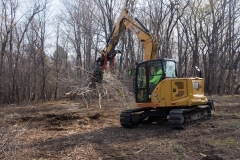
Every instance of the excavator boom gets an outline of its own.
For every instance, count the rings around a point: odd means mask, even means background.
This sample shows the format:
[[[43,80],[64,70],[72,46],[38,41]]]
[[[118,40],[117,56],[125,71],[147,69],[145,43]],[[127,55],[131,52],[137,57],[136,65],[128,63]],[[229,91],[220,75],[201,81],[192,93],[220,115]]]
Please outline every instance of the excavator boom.
[[[156,52],[158,44],[155,38],[149,31],[141,22],[140,20],[135,17],[131,13],[127,8],[123,8],[117,21],[114,26],[114,28],[108,40],[107,41],[106,49],[100,52],[100,56],[97,61],[97,65],[94,71],[93,77],[94,75],[93,81],[95,81],[99,82],[102,80],[103,72],[104,69],[107,61],[113,61],[117,53],[120,53],[120,51],[115,49],[118,43],[120,38],[124,32],[125,32],[126,28],[132,31],[138,38],[141,42],[145,50],[143,59],[145,61],[149,60],[156,59]]]
[[[120,38],[123,33],[126,29],[127,28],[131,30],[138,38],[141,42],[145,49],[144,57],[144,61],[154,59],[156,59],[156,55],[157,43],[155,38],[149,31],[141,22],[140,20],[135,17],[131,13],[127,8],[123,8],[117,21],[114,27],[114,29],[108,41],[106,52],[111,52],[115,47],[119,41]]]

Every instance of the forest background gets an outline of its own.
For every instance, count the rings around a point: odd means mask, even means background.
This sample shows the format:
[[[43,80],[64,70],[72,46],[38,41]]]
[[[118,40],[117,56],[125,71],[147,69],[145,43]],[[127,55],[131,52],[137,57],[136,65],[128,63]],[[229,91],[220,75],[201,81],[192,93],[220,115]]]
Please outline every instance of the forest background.
[[[195,75],[195,66],[198,66],[202,71],[205,83],[205,90],[206,94],[211,95],[216,94],[220,95],[231,94],[229,95],[239,94],[240,80],[240,1],[236,0],[149,0],[142,1],[102,0],[59,0],[59,5],[56,5],[56,0],[32,0],[28,1],[16,0],[0,0],[0,104],[36,101],[41,101],[58,100],[67,92],[85,85],[89,78],[84,71],[92,72],[95,66],[95,62],[99,55],[99,51],[105,48],[106,42],[112,30],[122,8],[127,6],[130,11],[146,26],[157,39],[158,43],[157,58],[171,58],[177,61],[179,77],[189,77]],[[141,62],[143,58],[144,49],[136,36],[132,34],[129,30],[126,30],[120,39],[117,48],[123,52],[116,57],[115,64],[110,73],[126,84],[131,84],[131,77],[127,77],[127,69],[134,67],[136,62]]]

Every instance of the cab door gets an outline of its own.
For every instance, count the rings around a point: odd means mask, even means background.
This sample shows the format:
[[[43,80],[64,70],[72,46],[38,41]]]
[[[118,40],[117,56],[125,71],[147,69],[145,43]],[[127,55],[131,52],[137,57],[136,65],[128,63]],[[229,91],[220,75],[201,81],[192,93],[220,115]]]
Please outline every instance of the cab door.
[[[142,64],[137,67],[136,74],[136,82],[135,87],[136,91],[135,89],[136,95],[136,102],[148,102],[148,96],[147,91],[148,93],[148,86],[147,88],[148,82],[147,84],[146,69],[144,62],[143,64]]]

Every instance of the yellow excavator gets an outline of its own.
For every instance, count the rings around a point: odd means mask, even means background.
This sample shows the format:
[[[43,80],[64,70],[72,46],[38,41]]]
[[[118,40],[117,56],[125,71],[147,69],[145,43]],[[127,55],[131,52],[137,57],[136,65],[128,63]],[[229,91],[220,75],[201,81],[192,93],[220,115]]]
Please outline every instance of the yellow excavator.
[[[111,34],[107,42],[106,49],[100,52],[100,56],[97,60],[97,64],[93,74],[93,82],[101,82],[106,64],[108,61],[113,65],[114,57],[121,51],[115,50],[115,48],[122,34],[127,28],[135,34],[141,42],[145,50],[144,57],[144,61],[136,65],[135,78],[135,86],[136,108],[123,111],[120,116],[120,122],[123,127],[127,128],[131,128],[139,125],[146,121],[147,122],[155,122],[164,119],[168,120],[168,124],[173,128],[183,129],[189,125],[197,122],[210,119],[211,115],[211,110],[214,110],[214,105],[213,100],[208,100],[204,93],[204,81],[200,74],[200,76],[192,78],[177,78],[177,72],[176,63],[174,60],[165,58],[161,59],[156,59],[157,42],[155,38],[146,27],[142,24],[140,20],[133,16],[131,12],[127,8],[123,8]],[[195,68],[201,73],[198,67]]]

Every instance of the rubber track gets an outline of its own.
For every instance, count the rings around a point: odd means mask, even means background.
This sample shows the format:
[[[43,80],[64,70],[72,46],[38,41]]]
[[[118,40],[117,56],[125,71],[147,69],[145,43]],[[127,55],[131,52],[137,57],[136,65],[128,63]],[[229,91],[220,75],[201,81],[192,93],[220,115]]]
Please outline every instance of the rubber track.
[[[132,111],[130,110],[126,110],[122,112],[120,116],[120,122],[123,127],[128,128],[132,128],[133,126],[131,118],[131,115]]]
[[[208,120],[211,118],[211,111],[209,107],[205,108],[199,108],[195,107],[197,108],[185,109],[174,109],[170,111],[169,116],[169,124],[171,128],[180,129],[185,129],[187,126],[201,121]],[[205,117],[200,117],[199,119],[195,120],[190,120],[192,119],[191,117],[196,115],[198,113],[205,113],[203,112],[207,111],[207,113]]]
[[[145,110],[146,109],[138,108],[136,109],[131,109],[123,111],[120,116],[120,122],[123,127],[127,128],[131,128],[137,125],[139,125],[137,124],[141,121],[140,118],[138,122],[133,122],[132,119],[132,113],[136,112],[140,112]]]

